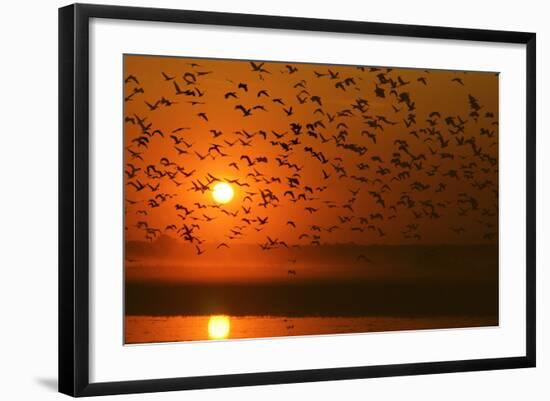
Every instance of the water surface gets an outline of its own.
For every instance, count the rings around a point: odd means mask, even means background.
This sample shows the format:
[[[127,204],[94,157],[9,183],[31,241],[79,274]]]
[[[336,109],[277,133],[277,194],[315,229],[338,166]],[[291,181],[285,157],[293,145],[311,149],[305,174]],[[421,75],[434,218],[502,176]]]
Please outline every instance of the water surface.
[[[382,316],[362,317],[335,317],[241,316],[213,315],[211,316],[127,316],[125,320],[126,326],[125,344],[188,341],[200,341],[218,339],[260,338],[326,334],[359,333],[404,330],[436,329],[447,328],[494,326],[499,325],[496,317],[470,316],[430,317],[386,317]],[[224,333],[226,323],[228,326],[226,335],[219,336]],[[214,334],[211,330],[214,322]]]

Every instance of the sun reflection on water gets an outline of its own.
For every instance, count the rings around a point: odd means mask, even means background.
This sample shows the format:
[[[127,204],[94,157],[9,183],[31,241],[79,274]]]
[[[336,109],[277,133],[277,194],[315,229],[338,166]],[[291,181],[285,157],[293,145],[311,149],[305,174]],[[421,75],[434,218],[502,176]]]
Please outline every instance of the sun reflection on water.
[[[230,328],[230,320],[228,316],[220,315],[210,316],[208,323],[208,331],[209,339],[225,339],[229,336]]]

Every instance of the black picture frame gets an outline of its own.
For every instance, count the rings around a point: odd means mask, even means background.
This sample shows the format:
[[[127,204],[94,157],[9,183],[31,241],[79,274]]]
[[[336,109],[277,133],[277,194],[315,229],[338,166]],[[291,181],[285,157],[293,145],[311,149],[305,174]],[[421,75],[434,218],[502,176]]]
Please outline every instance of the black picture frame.
[[[536,219],[535,189],[536,103],[536,34],[532,33],[347,21],[148,8],[74,4],[59,9],[59,391],[72,396],[87,396],[273,384],[457,372],[534,367],[536,363],[535,269]],[[489,359],[461,360],[422,363],[254,373],[95,383],[89,381],[89,194],[89,69],[89,23],[91,18],[168,22],[212,25],[394,36],[523,44],[526,48],[526,161],[527,165],[526,264],[526,352],[524,356]]]

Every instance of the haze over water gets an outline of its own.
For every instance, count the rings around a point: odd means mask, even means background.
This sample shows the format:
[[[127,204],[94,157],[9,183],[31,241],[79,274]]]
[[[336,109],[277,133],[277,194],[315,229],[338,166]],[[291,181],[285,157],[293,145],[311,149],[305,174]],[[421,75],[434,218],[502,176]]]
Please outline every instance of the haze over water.
[[[302,249],[301,264],[289,262],[284,250],[269,265],[258,266],[255,250],[242,251],[248,247],[237,247],[231,252],[240,253],[244,268],[239,269],[241,275],[222,275],[223,270],[236,271],[235,267],[194,265],[192,256],[178,255],[178,244],[167,239],[161,250],[168,259],[160,260],[155,256],[149,262],[145,259],[129,263],[126,270],[126,343],[206,340],[212,339],[208,330],[210,318],[218,316],[227,316],[230,328],[223,339],[350,333],[466,327],[498,326],[498,264],[493,262],[499,250],[493,246],[381,246],[361,248],[370,255],[371,263],[360,265],[339,255],[355,254],[356,244]],[[143,257],[143,252],[154,252],[155,244],[142,244],[134,257]],[[288,275],[289,266],[302,272],[298,277]],[[144,271],[156,273],[143,281]],[[165,279],[172,276],[178,271],[177,281]],[[227,255],[230,260],[234,256],[228,251]],[[187,259],[188,266],[180,264]]]

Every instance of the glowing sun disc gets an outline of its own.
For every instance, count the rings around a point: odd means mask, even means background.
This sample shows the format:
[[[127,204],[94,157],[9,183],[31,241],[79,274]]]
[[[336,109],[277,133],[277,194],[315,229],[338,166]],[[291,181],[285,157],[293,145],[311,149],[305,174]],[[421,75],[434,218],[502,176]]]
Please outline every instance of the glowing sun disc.
[[[230,329],[230,322],[227,316],[220,315],[218,316],[211,316],[208,323],[208,334],[211,339],[224,339],[228,337]]]
[[[225,204],[229,202],[233,199],[234,193],[233,188],[227,183],[223,182],[219,182],[213,187],[212,194],[213,199],[218,203]]]

